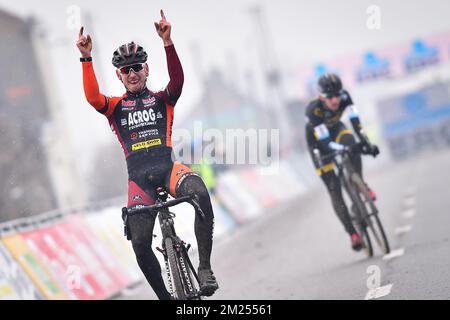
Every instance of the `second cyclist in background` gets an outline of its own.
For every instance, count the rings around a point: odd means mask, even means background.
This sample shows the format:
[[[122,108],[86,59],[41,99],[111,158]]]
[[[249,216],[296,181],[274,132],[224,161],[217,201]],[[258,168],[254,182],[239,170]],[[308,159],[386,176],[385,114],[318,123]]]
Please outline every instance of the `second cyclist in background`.
[[[380,153],[377,146],[370,143],[362,128],[358,113],[348,92],[344,89],[340,78],[334,74],[325,74],[319,79],[318,83],[319,97],[311,101],[306,108],[306,138],[309,149],[315,165],[317,174],[321,177],[326,186],[331,197],[332,204],[335,211],[351,239],[352,248],[359,251],[362,247],[362,242],[360,236],[354,228],[348,209],[343,198],[340,182],[334,171],[334,165],[331,160],[327,161],[320,166],[314,159],[313,149],[317,148],[323,156],[335,150],[341,149],[345,146],[350,146],[356,143],[355,138],[351,130],[347,129],[341,119],[343,112],[349,110],[349,117],[354,131],[363,144],[362,153],[376,156]],[[362,163],[361,156],[357,153],[353,153],[351,159],[353,165],[362,178]],[[371,190],[371,197],[375,200],[375,193]]]

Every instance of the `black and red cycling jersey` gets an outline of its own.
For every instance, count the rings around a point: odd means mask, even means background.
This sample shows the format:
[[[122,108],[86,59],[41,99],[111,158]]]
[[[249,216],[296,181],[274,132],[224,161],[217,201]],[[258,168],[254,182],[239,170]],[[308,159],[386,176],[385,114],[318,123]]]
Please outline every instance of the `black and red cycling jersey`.
[[[92,62],[83,62],[83,79],[85,95],[89,103],[99,112],[106,116],[113,131],[116,135],[123,149],[126,158],[129,171],[143,162],[170,160],[172,148],[171,138],[175,104],[181,95],[184,79],[183,70],[174,46],[170,45],[165,48],[170,81],[165,89],[157,92],[152,92],[146,87],[139,93],[127,92],[121,96],[108,97],[100,93]]]

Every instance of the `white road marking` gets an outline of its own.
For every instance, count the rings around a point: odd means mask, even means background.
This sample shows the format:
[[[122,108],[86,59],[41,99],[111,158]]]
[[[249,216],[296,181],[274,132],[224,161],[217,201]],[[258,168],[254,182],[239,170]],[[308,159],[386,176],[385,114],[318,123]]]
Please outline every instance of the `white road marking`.
[[[405,249],[404,248],[400,248],[392,251],[388,254],[383,256],[383,260],[390,260],[404,255],[405,251]]]
[[[405,208],[414,208],[416,205],[416,199],[413,195],[412,197],[407,197],[405,198],[403,203]]]
[[[403,213],[403,217],[406,218],[411,218],[415,216],[416,214],[416,210],[412,208],[407,210]]]
[[[405,226],[397,227],[394,231],[397,236],[400,236],[411,231],[412,229],[412,225],[403,225]]]
[[[389,295],[391,291],[393,284],[389,284],[384,286],[372,289],[370,289],[367,293],[365,297],[365,300],[375,299],[383,297]]]

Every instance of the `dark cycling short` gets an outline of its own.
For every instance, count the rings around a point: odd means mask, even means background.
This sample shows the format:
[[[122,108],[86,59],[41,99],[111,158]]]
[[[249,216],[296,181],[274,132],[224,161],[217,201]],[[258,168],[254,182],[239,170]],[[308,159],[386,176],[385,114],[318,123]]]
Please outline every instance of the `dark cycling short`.
[[[188,167],[177,161],[173,162],[170,158],[163,161],[154,162],[156,161],[142,163],[129,170],[128,193],[128,207],[139,205],[150,205],[155,203],[156,194],[155,193],[155,189],[160,186],[165,187],[172,197],[176,197],[178,187],[185,178],[192,175],[197,175]]]

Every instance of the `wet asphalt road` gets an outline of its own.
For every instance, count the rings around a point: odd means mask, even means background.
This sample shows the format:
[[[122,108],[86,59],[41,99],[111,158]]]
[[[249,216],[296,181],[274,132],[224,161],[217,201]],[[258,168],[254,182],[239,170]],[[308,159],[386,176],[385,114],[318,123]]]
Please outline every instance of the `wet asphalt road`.
[[[362,252],[357,253],[351,250],[349,237],[344,231],[333,211],[325,188],[321,185],[307,194],[278,208],[251,224],[240,228],[227,238],[216,243],[213,250],[212,265],[221,287],[211,299],[239,300],[244,299],[364,299],[368,298],[385,299],[450,299],[450,249],[449,245],[450,229],[450,171],[447,166],[450,161],[450,151],[442,151],[437,154],[424,154],[413,159],[387,166],[368,173],[365,178],[377,194],[381,219],[385,226],[393,253],[385,258],[375,246],[375,256],[367,259]],[[146,283],[125,292],[117,299],[153,299],[157,298]]]

